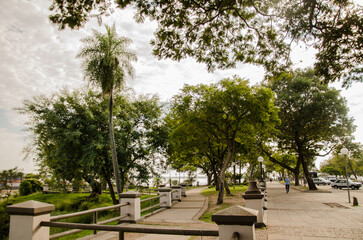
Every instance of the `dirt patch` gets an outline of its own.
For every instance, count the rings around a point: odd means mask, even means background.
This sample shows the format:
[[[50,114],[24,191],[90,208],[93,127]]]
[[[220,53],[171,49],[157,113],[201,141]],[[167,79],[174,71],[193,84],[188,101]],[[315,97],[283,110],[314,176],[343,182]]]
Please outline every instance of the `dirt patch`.
[[[332,208],[336,208],[351,209],[347,207],[337,203],[322,203]]]

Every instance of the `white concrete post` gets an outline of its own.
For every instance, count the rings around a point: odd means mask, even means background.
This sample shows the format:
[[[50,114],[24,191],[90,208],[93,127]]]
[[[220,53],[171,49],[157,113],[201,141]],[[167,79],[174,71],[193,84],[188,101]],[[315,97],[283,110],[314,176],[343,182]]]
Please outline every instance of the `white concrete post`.
[[[176,186],[172,186],[173,191],[172,198],[173,199],[175,199],[180,202],[181,200],[181,186],[179,185],[174,185]],[[174,191],[175,190],[177,191]]]
[[[186,192],[186,186],[188,185],[184,184],[181,184],[181,196],[183,197],[187,197]]]
[[[171,208],[172,204],[172,198],[171,194],[172,190],[171,188],[166,188],[166,187],[164,188],[160,188],[158,189],[160,197],[160,203],[161,203],[160,207],[167,208]]]
[[[120,222],[129,222],[134,223],[141,218],[141,208],[140,199],[141,193],[136,192],[132,191],[127,191],[129,192],[121,193],[120,196],[121,200],[121,204],[128,203],[129,203],[129,205],[121,208],[121,215],[123,215],[128,214],[129,216],[125,218],[120,220]]]
[[[253,209],[246,208],[241,206],[234,206],[229,208],[222,210],[212,215],[212,221],[216,222],[218,226],[219,232],[219,240],[243,239],[244,240],[255,240],[255,225],[257,218],[258,211]]]
[[[265,227],[266,225],[263,220],[263,216],[264,212],[263,208],[264,204],[264,196],[257,187],[256,181],[249,181],[249,185],[247,190],[246,191],[242,196],[245,200],[245,206],[248,208],[254,209],[258,211],[256,227]]]
[[[6,210],[10,216],[10,225],[9,240],[48,240],[50,235],[49,231],[49,227],[41,227],[40,224],[43,221],[50,221],[50,213],[55,209],[54,205],[44,203],[36,201],[29,201],[21,203],[12,205],[6,208]]]

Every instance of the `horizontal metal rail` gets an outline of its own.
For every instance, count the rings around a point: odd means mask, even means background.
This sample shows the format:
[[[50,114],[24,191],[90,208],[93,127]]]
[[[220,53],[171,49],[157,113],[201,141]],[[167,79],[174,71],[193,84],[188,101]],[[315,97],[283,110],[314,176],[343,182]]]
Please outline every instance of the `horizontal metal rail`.
[[[160,198],[160,196],[156,196],[154,197],[149,198],[141,200],[140,199],[140,203],[141,203],[149,201]]]
[[[69,235],[77,233],[83,231],[83,229],[75,229],[73,230],[67,231],[51,235],[49,239],[54,239]],[[96,225],[101,225],[112,222],[120,220],[129,216],[128,214],[126,215],[120,216],[110,219],[105,220],[97,223]]]
[[[53,221],[59,220],[72,217],[80,216],[93,213],[96,212],[105,211],[107,210],[119,208],[129,205],[130,204],[129,202],[127,203],[114,205],[106,207],[99,208],[93,209],[88,210],[74,213],[67,214],[55,216],[50,217],[50,220]]]
[[[75,229],[73,230],[67,231],[51,235],[50,235],[49,239],[54,239],[62,237],[73,234],[84,231],[79,229]]]
[[[160,206],[161,204],[160,202],[159,204],[153,205],[149,207],[142,209],[141,212],[143,212],[147,211],[151,209],[153,209]]]
[[[127,215],[124,215],[113,218],[98,222],[97,225],[101,225],[116,221],[123,219],[130,216],[128,215],[130,214],[125,214]]]
[[[180,235],[203,236],[219,236],[218,230],[193,229],[182,229],[160,228],[156,228],[134,227],[124,226],[116,225],[118,226],[110,225],[106,225],[84,224],[66,223],[60,222],[49,222],[43,221],[39,224],[44,227],[53,227],[73,229],[94,230],[106,231],[129,232],[139,233],[156,234]]]
[[[142,216],[141,219],[145,219],[145,218],[160,212],[166,210],[166,208],[160,208],[154,211],[149,213]]]

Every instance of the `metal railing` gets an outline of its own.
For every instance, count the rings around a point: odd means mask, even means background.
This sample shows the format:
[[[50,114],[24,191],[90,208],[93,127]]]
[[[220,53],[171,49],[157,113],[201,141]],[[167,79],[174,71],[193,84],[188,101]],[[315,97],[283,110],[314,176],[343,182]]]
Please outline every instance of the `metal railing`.
[[[150,201],[150,206],[145,208],[143,208],[141,209],[141,213],[142,213],[146,212],[150,210],[150,213],[143,215],[142,218],[144,218],[165,209],[160,209],[160,207],[161,205],[167,203],[165,202],[160,202],[160,195],[157,195],[157,196],[145,199],[140,201],[140,203],[142,203]],[[157,204],[153,203],[155,202],[153,201],[158,199],[159,201],[159,203]]]
[[[99,231],[99,230],[106,231],[114,231],[119,232],[119,240],[124,240],[124,233],[127,232],[141,233],[150,234],[162,234],[175,235],[198,236],[219,236],[218,230],[193,229],[181,229],[165,228],[167,227],[161,228],[154,228],[156,227],[151,228],[136,226],[131,227],[127,226],[122,226],[106,225],[84,224],[69,223],[57,222],[46,222],[44,221],[40,223],[41,226],[74,229],[90,230]]]
[[[119,204],[111,206],[93,209],[88,210],[79,212],[61,215],[55,216],[50,217],[50,223],[52,223],[57,224],[61,222],[51,222],[54,221],[73,217],[86,215],[89,214],[93,214],[92,226],[93,225],[100,225],[120,220],[124,218],[128,217],[128,215],[121,215],[117,217],[98,222],[98,212],[110,210],[114,209],[119,208],[121,214],[121,208],[129,205],[129,203],[125,203],[123,204]],[[53,239],[65,236],[83,231],[79,229],[75,229],[75,230],[68,231],[55,234],[51,235],[49,239]],[[94,230],[94,234],[96,234],[96,230]],[[67,224],[71,224],[69,223],[64,223]]]

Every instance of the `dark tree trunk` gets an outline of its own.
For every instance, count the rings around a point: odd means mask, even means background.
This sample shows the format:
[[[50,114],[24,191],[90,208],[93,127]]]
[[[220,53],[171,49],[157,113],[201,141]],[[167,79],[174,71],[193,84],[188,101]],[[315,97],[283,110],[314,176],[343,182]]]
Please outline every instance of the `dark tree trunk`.
[[[106,181],[110,191],[110,195],[113,203],[114,205],[118,204],[118,202],[116,198],[115,199],[115,194],[111,180],[110,175],[106,174],[105,174],[104,178]]]
[[[224,185],[226,192],[227,195],[231,195],[231,194],[228,184],[226,180],[224,180]]]
[[[211,184],[212,178],[212,174],[211,173],[207,173],[207,185],[210,186]]]
[[[350,160],[347,160],[347,162],[349,166],[349,167],[353,174],[356,180],[357,178],[358,180],[357,175],[353,168]]]
[[[224,195],[224,191],[225,173],[227,168],[230,163],[231,160],[233,156],[233,147],[231,146],[229,146],[226,158],[223,163],[220,173],[219,178],[219,185],[220,187],[218,196],[217,205],[222,204],[223,202]]]
[[[109,164],[108,154],[106,152],[105,156],[105,160],[104,167],[102,169],[103,177],[105,180],[107,184],[109,189],[110,189],[110,193],[112,201],[114,205],[118,204],[118,202],[115,196],[115,191],[114,191],[111,179],[112,174],[109,167],[110,162]]]
[[[309,173],[308,167],[304,159],[303,160],[301,156],[301,164],[303,168],[305,178],[306,178],[309,188],[309,190],[317,190],[317,189]],[[300,159],[300,156],[299,157]]]

